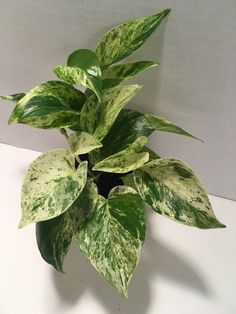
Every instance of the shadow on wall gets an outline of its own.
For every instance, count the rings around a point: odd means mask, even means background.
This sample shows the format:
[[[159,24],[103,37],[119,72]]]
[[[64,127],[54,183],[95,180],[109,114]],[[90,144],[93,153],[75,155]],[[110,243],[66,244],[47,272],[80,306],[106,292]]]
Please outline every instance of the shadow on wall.
[[[153,238],[149,230],[146,241],[143,248],[142,257],[129,286],[129,299],[127,300],[108,284],[104,281],[93,267],[73,243],[65,262],[65,266],[66,274],[59,273],[53,270],[52,275],[58,295],[58,309],[74,307],[80,297],[82,297],[83,293],[88,292],[94,296],[104,309],[104,312],[116,314],[121,313],[126,313],[145,314],[149,308],[151,300],[151,281],[154,279],[158,280],[158,277],[162,276],[181,285],[187,286],[190,290],[194,290],[208,298],[211,294],[204,281],[191,265],[186,262],[179,256],[164,246]]]

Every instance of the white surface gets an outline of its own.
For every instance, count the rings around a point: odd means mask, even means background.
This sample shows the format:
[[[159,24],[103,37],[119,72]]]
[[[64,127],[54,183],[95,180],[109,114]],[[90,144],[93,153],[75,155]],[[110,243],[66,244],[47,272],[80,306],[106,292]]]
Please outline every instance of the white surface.
[[[205,144],[181,137],[156,133],[151,139],[151,145],[161,154],[179,157],[191,165],[199,174],[210,193],[236,199],[236,165],[235,161],[236,149],[236,125],[235,121],[236,111],[235,101],[236,97],[236,0],[209,0],[205,1],[189,0],[54,0],[0,0],[0,95],[10,93],[27,91],[40,82],[56,78],[52,72],[52,66],[60,64],[64,64],[69,53],[79,48],[95,48],[97,41],[104,32],[114,25],[130,18],[151,14],[169,6],[173,9],[168,19],[143,47],[130,57],[130,61],[147,59],[160,61],[161,65],[159,69],[154,68],[140,75],[136,81],[145,86],[131,105],[141,110],[161,114],[205,140]],[[0,106],[0,142],[8,143],[41,151],[62,145],[63,141],[56,131],[49,132],[18,125],[8,127],[7,122],[12,105],[7,102]]]
[[[227,225],[226,229],[205,231],[186,227],[168,220],[156,214],[149,211],[150,223],[147,240],[144,246],[141,260],[129,288],[129,297],[128,301],[118,294],[114,289],[104,282],[75,246],[71,248],[65,264],[66,274],[57,273],[54,269],[43,261],[37,249],[33,225],[21,230],[17,229],[20,216],[20,195],[23,173],[30,162],[37,157],[39,153],[6,145],[0,143],[0,193],[1,209],[0,232],[1,245],[0,256],[0,314],[107,314],[236,314],[236,301],[235,297],[236,285],[236,248],[234,243],[236,235],[236,202],[231,201],[216,197],[211,197],[212,204],[219,219]]]

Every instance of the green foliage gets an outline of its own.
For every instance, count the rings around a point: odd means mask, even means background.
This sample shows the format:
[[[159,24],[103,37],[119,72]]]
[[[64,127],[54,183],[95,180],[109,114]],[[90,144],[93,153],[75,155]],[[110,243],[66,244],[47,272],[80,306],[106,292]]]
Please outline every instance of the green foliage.
[[[73,237],[82,251],[105,280],[127,297],[127,287],[139,259],[146,232],[146,216],[145,203],[159,214],[183,224],[203,229],[224,227],[215,216],[204,188],[192,170],[180,160],[172,158],[162,158],[146,146],[149,136],[155,131],[163,131],[196,138],[188,132],[162,117],[125,108],[126,104],[130,102],[140,89],[139,85],[119,85],[144,70],[159,65],[155,62],[147,61],[114,64],[128,56],[141,46],[156,29],[170,10],[165,10],[154,15],[129,21],[117,26],[103,36],[95,51],[84,49],[77,50],[68,57],[67,64],[54,67],[54,73],[63,81],[48,81],[35,87],[27,93],[23,93],[0,97],[17,103],[9,119],[10,123],[22,123],[39,128],[56,128],[67,138],[69,146],[68,150],[60,149],[47,152],[38,157],[29,167],[25,175],[21,198],[22,214],[20,228],[30,223],[36,223],[36,233],[38,246],[42,257],[59,271],[63,271],[63,262]],[[83,91],[72,85],[79,85],[87,89]]]

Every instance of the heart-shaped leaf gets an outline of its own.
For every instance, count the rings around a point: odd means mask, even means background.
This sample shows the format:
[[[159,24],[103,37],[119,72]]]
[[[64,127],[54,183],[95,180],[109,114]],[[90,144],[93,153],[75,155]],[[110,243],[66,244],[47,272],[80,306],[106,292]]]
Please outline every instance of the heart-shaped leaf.
[[[210,228],[221,228],[225,226],[219,222],[215,216],[207,195],[200,181],[189,167],[181,161],[173,158],[162,158],[151,161],[140,169],[134,171],[134,180],[135,188],[148,205],[149,205],[156,211],[162,215],[187,225],[205,229]]]
[[[96,49],[96,53],[101,64],[106,67],[123,59],[132,53],[137,49],[144,44],[144,43],[156,29],[162,21],[170,11],[170,8],[163,11],[154,15],[135,19],[121,24],[117,26],[104,35],[98,45]]]
[[[18,103],[13,111],[9,120],[9,123],[21,123],[28,124],[35,127],[42,128],[59,128],[71,126],[78,123],[79,114],[85,100],[84,94],[76,89],[72,86],[66,83],[58,81],[48,81],[37,86],[25,95]]]
[[[92,135],[85,132],[74,132],[70,134],[68,139],[72,153],[76,156],[81,154],[85,154],[97,148],[103,147],[102,146],[102,144],[95,138]]]
[[[76,239],[79,246],[82,251],[88,258],[105,280],[116,288],[127,297],[127,287],[139,259],[142,244],[145,238],[146,228],[146,215],[143,202],[139,195],[133,189],[123,186],[114,188],[110,193],[107,200],[100,196],[98,200],[97,207],[92,217],[76,235]]]
[[[96,204],[98,195],[96,185],[91,181],[93,180],[88,180],[83,190],[79,196],[76,200],[71,206],[68,210],[59,216],[49,220],[36,223],[36,234],[38,247],[41,254],[44,260],[48,263],[52,265],[59,271],[63,272],[63,262],[69,248],[73,234],[79,232],[79,231],[87,220],[92,214]]]
[[[151,61],[141,61],[139,62],[124,64],[119,64],[108,68],[103,71],[103,81],[102,83],[103,89],[108,88],[110,88],[120,84],[120,83],[125,81],[131,78],[140,72],[146,69],[156,66],[159,64]]]
[[[33,222],[37,222],[51,219],[60,215],[68,209],[80,194],[84,187],[87,179],[87,162],[85,161],[80,163],[79,167],[75,170],[75,161],[74,157],[69,151],[62,149],[52,150],[41,155],[34,161],[31,164],[27,170],[23,184],[21,201],[22,211],[22,218],[19,226],[23,227]]]
[[[91,134],[100,141],[103,139],[110,129],[122,108],[133,98],[140,89],[140,86],[136,85],[129,85],[127,86],[118,86],[113,88],[107,89],[102,92],[102,102],[96,102],[95,98],[92,96],[86,101],[82,109],[80,119],[80,129],[85,132]]]

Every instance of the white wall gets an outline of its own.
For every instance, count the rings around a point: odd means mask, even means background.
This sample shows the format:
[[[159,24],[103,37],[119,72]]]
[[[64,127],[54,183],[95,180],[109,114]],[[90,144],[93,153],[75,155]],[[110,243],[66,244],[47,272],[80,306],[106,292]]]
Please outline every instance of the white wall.
[[[148,59],[161,61],[160,70],[152,69],[141,76],[138,81],[145,86],[135,104],[138,109],[161,114],[205,140],[205,144],[173,135],[159,134],[152,135],[150,145],[163,155],[172,155],[183,159],[190,164],[202,179],[210,193],[236,199],[236,165],[235,161],[236,147],[235,105],[236,93],[235,83],[236,79],[236,0],[210,0],[206,1],[188,0],[170,1],[138,0],[134,1],[120,0],[53,0],[49,1],[43,0],[0,0],[0,95],[26,91],[38,83],[54,78],[51,69],[53,65],[65,63],[67,55],[74,50],[83,47],[94,48],[98,39],[109,27],[133,17],[151,14],[164,8],[171,7],[173,10],[168,20],[143,48],[130,57],[130,60]],[[12,105],[5,102],[0,105],[0,142],[8,143],[37,150],[46,150],[50,148],[65,145],[64,141],[56,131],[42,131],[19,125],[8,127],[7,121]]]

